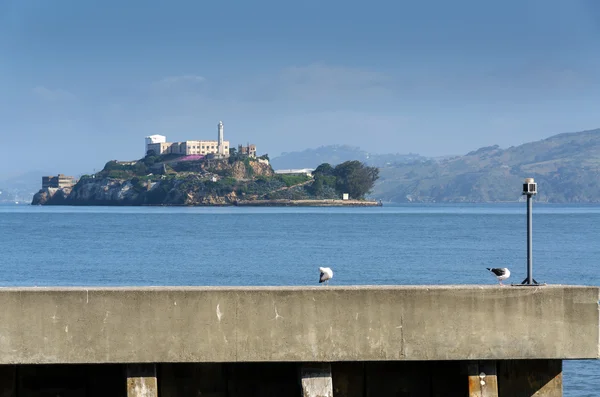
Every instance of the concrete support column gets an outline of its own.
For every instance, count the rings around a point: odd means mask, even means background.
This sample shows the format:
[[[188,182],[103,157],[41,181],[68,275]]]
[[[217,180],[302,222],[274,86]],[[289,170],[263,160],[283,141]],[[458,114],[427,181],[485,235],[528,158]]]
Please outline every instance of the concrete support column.
[[[0,365],[0,397],[16,397],[16,387],[17,383],[16,378],[16,365]]]
[[[300,375],[301,379],[302,395],[304,397],[333,397],[333,385],[331,373],[331,365],[328,363],[308,363],[306,364],[301,364]]]
[[[127,364],[127,397],[158,397],[158,387],[156,373],[156,368],[155,364]]]
[[[499,397],[497,375],[496,361],[472,361],[467,363],[469,392],[469,397]]]

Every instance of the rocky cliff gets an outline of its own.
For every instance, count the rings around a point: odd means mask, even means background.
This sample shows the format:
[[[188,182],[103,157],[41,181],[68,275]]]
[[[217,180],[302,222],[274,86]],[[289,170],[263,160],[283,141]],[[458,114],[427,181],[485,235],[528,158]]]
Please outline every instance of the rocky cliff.
[[[209,182],[205,183],[187,178],[178,180],[170,179],[155,182],[149,181],[134,183],[130,180],[121,180],[109,178],[102,179],[90,178],[78,183],[75,187],[62,189],[48,188],[40,190],[33,198],[32,205],[116,205],[120,206],[155,205],[187,205],[191,206],[202,205],[233,205],[237,199],[236,191],[232,191],[222,194],[208,187],[217,183]]]
[[[82,177],[73,188],[48,188],[40,190],[33,198],[32,205],[111,205],[124,206],[155,205],[212,206],[236,204],[239,198],[247,200],[257,199],[273,192],[279,192],[288,188],[282,178],[274,175],[272,168],[267,164],[247,159],[243,161],[215,161],[195,164],[190,162],[179,164],[169,164],[170,172],[160,175],[151,173],[139,176],[122,167],[117,169],[110,161],[103,171],[95,175]],[[140,166],[132,165],[132,169]]]
[[[63,203],[69,195],[71,191],[71,188],[64,188],[60,189],[56,188],[44,188],[37,192],[34,196],[32,201],[32,205],[58,204]]]

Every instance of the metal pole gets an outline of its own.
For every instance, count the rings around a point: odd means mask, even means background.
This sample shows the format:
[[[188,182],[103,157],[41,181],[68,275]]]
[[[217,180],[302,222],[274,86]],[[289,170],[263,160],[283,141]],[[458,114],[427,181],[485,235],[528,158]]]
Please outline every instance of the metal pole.
[[[537,184],[535,183],[533,178],[526,178],[523,185],[523,194],[527,196],[527,278],[520,285],[538,285],[537,281],[533,277],[533,272],[532,239],[532,204],[533,196],[537,194]]]
[[[533,276],[532,253],[532,195],[528,194],[527,197],[527,261],[528,265],[527,274],[527,283],[531,285],[533,282]]]

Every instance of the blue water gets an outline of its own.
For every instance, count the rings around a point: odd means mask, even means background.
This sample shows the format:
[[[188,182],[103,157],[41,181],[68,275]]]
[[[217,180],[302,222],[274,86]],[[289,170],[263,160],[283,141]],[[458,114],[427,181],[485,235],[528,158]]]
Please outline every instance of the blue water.
[[[496,282],[484,267],[509,266],[513,274],[509,281],[520,283],[526,276],[526,229],[525,204],[495,205],[437,205],[390,206],[371,208],[258,208],[72,207],[0,206],[0,260],[3,270],[1,286],[138,285],[315,285],[318,277],[317,266],[331,266],[336,274],[331,284],[491,284]],[[539,283],[600,285],[600,275],[597,271],[600,258],[600,206],[567,206],[534,204],[534,276]],[[564,396],[596,396],[600,383],[600,363],[593,361],[564,362]]]

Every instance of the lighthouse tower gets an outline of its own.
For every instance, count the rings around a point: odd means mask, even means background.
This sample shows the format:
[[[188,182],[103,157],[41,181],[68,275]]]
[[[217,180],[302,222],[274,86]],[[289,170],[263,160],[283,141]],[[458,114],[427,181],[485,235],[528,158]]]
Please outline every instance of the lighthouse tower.
[[[218,154],[220,155],[224,155],[224,140],[223,129],[223,125],[222,121],[219,121],[218,126]]]

